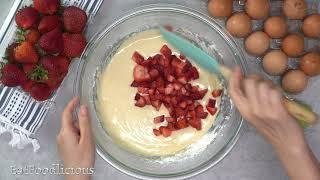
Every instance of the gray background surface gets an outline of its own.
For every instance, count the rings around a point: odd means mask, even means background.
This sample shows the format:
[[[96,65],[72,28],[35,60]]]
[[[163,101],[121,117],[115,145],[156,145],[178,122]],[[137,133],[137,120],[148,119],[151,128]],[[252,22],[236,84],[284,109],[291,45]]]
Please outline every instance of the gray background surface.
[[[222,179],[227,180],[235,179],[240,180],[283,180],[288,179],[284,171],[272,150],[270,145],[265,142],[256,132],[253,128],[245,124],[241,132],[240,139],[234,148],[226,158],[216,166],[204,173],[191,179],[202,180],[213,179],[218,180]],[[60,162],[57,152],[55,139],[60,127],[60,120],[59,116],[67,102],[73,95],[72,91],[74,75],[73,72],[64,83],[57,99],[55,108],[48,115],[46,120],[37,135],[41,144],[41,150],[36,154],[33,153],[31,146],[23,150],[12,149],[7,143],[10,139],[10,134],[5,134],[0,137],[1,146],[0,147],[0,180],[11,180],[15,179],[34,180],[62,180],[64,177],[57,175],[48,175],[44,176],[36,175],[12,175],[10,166],[23,167],[27,165],[34,165],[41,168],[52,167],[52,164]],[[172,1],[162,0],[105,0],[95,20],[94,25],[90,26],[87,33],[89,37],[126,11],[134,7],[152,3],[160,3],[173,2],[197,9],[206,13],[206,0],[170,0]],[[93,180],[104,180],[109,179],[116,180],[120,179],[123,180],[134,179],[117,171],[97,156],[96,161],[96,168]],[[303,100],[314,106],[315,110],[320,113],[320,96],[319,92],[320,86],[320,77],[312,79],[306,92],[302,93],[298,98]],[[306,130],[306,136],[316,156],[320,159],[320,125],[318,124],[313,127]],[[0,11],[0,24],[2,24],[12,2],[11,0],[1,0]],[[259,72],[261,69],[255,59],[248,57],[251,72]]]

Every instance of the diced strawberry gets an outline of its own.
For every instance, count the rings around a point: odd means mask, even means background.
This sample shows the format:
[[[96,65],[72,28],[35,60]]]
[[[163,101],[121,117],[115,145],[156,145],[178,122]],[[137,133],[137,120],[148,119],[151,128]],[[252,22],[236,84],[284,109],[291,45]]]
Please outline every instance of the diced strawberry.
[[[178,117],[185,116],[186,114],[186,112],[181,108],[177,107],[176,109],[175,107],[175,112]]]
[[[189,75],[191,79],[195,80],[199,78],[199,73],[197,69],[198,68],[192,67],[191,67],[189,71]]]
[[[130,86],[133,87],[141,87],[150,88],[150,86],[149,82],[139,82],[133,81]]]
[[[177,119],[172,117],[166,117],[165,120],[169,123],[177,122]]]
[[[144,94],[146,94],[148,92],[149,88],[142,87],[138,87],[138,92]]]
[[[185,77],[180,77],[177,79],[180,83],[185,84],[187,83],[187,78]]]
[[[211,115],[215,115],[217,111],[217,108],[213,107],[206,106],[206,107],[208,111]]]
[[[212,93],[212,96],[215,98],[221,96],[221,95],[223,91],[224,90],[219,89],[218,90],[214,90]]]
[[[151,100],[149,95],[144,95],[146,96],[143,96],[146,102],[146,105],[151,105]]]
[[[191,111],[195,110],[195,105],[194,104],[190,104],[189,106],[188,104],[188,110],[193,110]]]
[[[202,129],[201,125],[201,121],[199,120],[191,120],[187,122],[189,123],[189,125],[198,130],[201,130]]]
[[[183,60],[187,58],[186,57],[184,54],[180,54],[179,58]]]
[[[165,86],[165,82],[163,78],[162,77],[158,77],[156,80],[156,84],[157,88],[164,88]]]
[[[162,115],[154,118],[154,122],[155,124],[160,123],[164,121],[164,115]]]
[[[169,122],[167,125],[167,127],[169,130],[174,131],[178,130],[177,126],[175,122],[173,123]]]
[[[179,107],[182,107],[180,108],[185,109],[187,106],[187,102],[185,101],[183,101],[179,103]]]
[[[188,123],[186,119],[181,119],[177,121],[177,126],[179,129],[183,129],[188,127]]]
[[[164,46],[160,49],[161,54],[162,54],[167,57],[171,56],[172,52],[170,48],[166,45],[162,45]]]
[[[149,89],[148,92],[149,95],[153,95],[155,93],[155,89]]]
[[[173,83],[173,86],[175,90],[179,90],[183,87],[182,84],[178,83]]]
[[[181,60],[177,58],[173,58],[171,62],[171,64],[174,68],[178,68],[180,66]]]
[[[217,101],[213,99],[209,99],[207,106],[213,108],[215,107],[216,102]]]
[[[171,136],[172,132],[169,128],[163,126],[162,125],[159,129],[161,133],[164,137],[168,137]]]
[[[142,96],[138,93],[137,92],[134,98],[137,102],[140,98]]]
[[[173,98],[172,96],[170,101],[172,105],[176,106],[178,103],[177,99],[174,95]]]
[[[152,62],[152,58],[150,56],[148,59],[141,62],[141,65],[145,67],[146,67],[150,66]]]
[[[161,132],[159,130],[155,129],[153,129],[153,132],[155,136],[160,136],[161,134]]]
[[[140,107],[144,107],[146,104],[146,99],[145,101],[144,97],[140,96],[138,100],[136,101],[135,106]]]
[[[132,57],[133,61],[140,65],[142,64],[143,61],[144,63],[144,57],[136,51],[135,51]]]
[[[162,104],[160,100],[154,100],[156,101],[151,101],[151,105],[158,111],[160,110],[161,104]]]
[[[157,78],[159,75],[159,71],[155,69],[151,69],[149,72],[150,77],[153,79]]]
[[[165,94],[168,95],[172,94],[173,90],[174,92],[174,88],[170,83],[165,89]]]
[[[149,73],[148,74],[148,69],[145,67],[140,65],[136,65],[138,66],[135,66],[133,74],[134,80],[136,82],[142,82],[149,81],[151,79]]]
[[[204,111],[204,109],[202,105],[198,105],[195,109],[197,117],[203,119],[205,119],[208,115],[208,113]]]
[[[172,82],[174,82],[175,78],[173,75],[168,75],[167,77],[167,81]]]

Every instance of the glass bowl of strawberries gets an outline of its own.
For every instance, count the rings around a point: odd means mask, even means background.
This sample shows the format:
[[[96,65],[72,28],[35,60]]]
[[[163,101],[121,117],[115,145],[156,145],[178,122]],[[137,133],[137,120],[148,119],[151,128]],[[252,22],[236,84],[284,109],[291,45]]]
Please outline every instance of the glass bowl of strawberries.
[[[170,25],[174,32],[188,39],[212,56],[216,58],[219,62],[231,68],[238,65],[246,72],[246,63],[241,50],[224,28],[211,18],[192,9],[181,6],[157,4],[155,5],[143,6],[128,13],[110,25],[106,26],[103,30],[95,35],[89,43],[82,56],[79,64],[77,78],[77,83],[74,87],[74,94],[80,96],[81,103],[87,104],[91,113],[95,139],[98,154],[110,164],[120,171],[132,176],[140,179],[157,178],[182,179],[194,176],[214,166],[228,154],[237,141],[242,124],[242,119],[229,98],[226,89],[227,85],[223,78],[219,77],[224,88],[223,93],[214,91],[213,96],[221,96],[220,110],[213,125],[209,130],[201,139],[175,154],[166,156],[147,156],[134,153],[118,145],[102,125],[102,118],[100,113],[97,109],[96,103],[98,99],[97,93],[99,84],[99,78],[101,74],[107,67],[122,43],[127,39],[140,32],[148,30],[156,29],[160,26],[165,26]],[[145,106],[145,99],[141,102],[141,96],[137,95],[135,99],[128,99],[127,103],[138,106]],[[171,132],[160,131],[154,131],[155,135],[169,136]],[[207,107],[209,113],[214,113],[215,108]],[[139,55],[135,54],[133,57],[138,64]],[[122,76],[132,76],[133,71],[130,71]],[[137,85],[136,84],[128,84],[128,89]],[[154,120],[164,121],[162,116]],[[157,76],[157,72],[153,72],[149,74]],[[181,60],[189,57],[180,56]],[[166,118],[167,123],[173,119]],[[113,77],[116,82],[118,77]],[[189,123],[193,127],[199,127]],[[140,86],[138,91],[143,90]],[[116,94],[120,92],[112,92]]]

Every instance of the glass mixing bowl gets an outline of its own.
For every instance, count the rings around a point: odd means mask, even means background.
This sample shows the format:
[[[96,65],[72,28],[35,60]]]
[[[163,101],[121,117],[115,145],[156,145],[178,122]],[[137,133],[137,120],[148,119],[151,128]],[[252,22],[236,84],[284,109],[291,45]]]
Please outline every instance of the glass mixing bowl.
[[[98,154],[111,165],[117,169],[127,174],[141,179],[154,178],[165,178],[180,179],[190,177],[205,171],[219,162],[232,148],[237,140],[242,123],[242,119],[225,92],[222,98],[221,109],[214,125],[204,137],[200,140],[176,155],[164,157],[147,157],[135,154],[125,150],[117,145],[100,124],[100,116],[95,107],[96,97],[96,87],[99,74],[107,67],[110,60],[123,40],[135,33],[150,29],[154,29],[162,25],[171,25],[178,34],[187,38],[222,63],[231,68],[240,65],[245,73],[247,68],[242,52],[223,27],[222,27],[213,19],[192,9],[181,6],[157,4],[157,5],[144,6],[136,9],[107,26],[93,37],[81,58],[74,90],[75,95],[80,96],[81,103],[88,105],[92,118],[92,125]],[[132,75],[132,72],[128,72],[128,76]],[[118,77],[114,77],[115,82]]]

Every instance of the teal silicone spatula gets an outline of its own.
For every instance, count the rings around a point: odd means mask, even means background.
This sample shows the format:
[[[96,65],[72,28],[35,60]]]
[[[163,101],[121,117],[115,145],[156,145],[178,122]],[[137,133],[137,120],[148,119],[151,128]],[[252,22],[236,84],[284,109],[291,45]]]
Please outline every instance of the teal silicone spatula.
[[[196,64],[212,73],[220,73],[227,80],[229,80],[231,73],[231,69],[225,66],[220,64],[217,60],[199,48],[197,47],[187,40],[179,36],[174,33],[169,31],[162,27],[160,27],[160,31],[164,38],[168,42],[188,57]],[[292,100],[286,99],[285,104],[288,111],[292,116],[299,120],[304,121],[310,124],[315,123],[317,119],[317,115],[313,111],[298,103]]]

